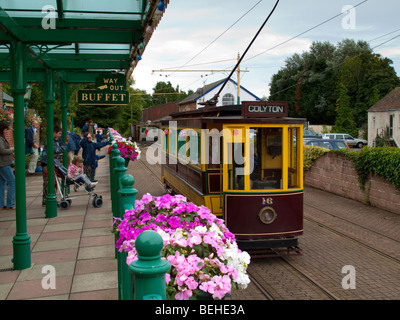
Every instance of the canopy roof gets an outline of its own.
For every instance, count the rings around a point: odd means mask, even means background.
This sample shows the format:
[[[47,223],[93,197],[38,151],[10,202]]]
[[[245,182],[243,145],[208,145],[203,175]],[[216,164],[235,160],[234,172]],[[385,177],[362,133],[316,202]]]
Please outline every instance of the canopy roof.
[[[15,40],[23,42],[28,46],[27,75],[27,81],[41,81],[44,69],[49,68],[55,71],[58,79],[71,83],[93,82],[98,74],[112,71],[125,73],[127,80],[131,75],[140,55],[141,56],[154,30],[158,24],[163,14],[157,7],[159,0],[23,0],[0,0],[0,81],[8,81],[10,64],[9,53],[9,44]],[[149,25],[153,26],[151,30],[146,30]],[[164,0],[166,7],[170,0]]]

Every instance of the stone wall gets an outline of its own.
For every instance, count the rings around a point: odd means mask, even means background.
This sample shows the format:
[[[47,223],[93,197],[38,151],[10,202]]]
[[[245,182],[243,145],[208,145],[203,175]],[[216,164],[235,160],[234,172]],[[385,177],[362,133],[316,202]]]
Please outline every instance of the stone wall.
[[[372,176],[365,185],[365,190],[361,189],[358,179],[358,175],[351,161],[341,156],[329,152],[322,157],[318,159],[310,170],[305,172],[304,179],[304,183],[313,187],[327,191],[344,197],[353,199],[395,213],[400,214],[400,192],[390,183],[378,176]]]

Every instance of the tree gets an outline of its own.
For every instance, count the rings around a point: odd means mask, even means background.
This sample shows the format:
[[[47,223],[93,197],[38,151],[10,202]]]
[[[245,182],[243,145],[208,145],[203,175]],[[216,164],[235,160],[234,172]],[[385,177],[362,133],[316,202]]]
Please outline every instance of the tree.
[[[374,53],[367,42],[346,39],[334,45],[327,42],[314,42],[308,51],[301,54],[296,53],[285,60],[285,66],[271,77],[269,101],[289,101],[289,116],[302,117],[315,124],[334,124],[339,115],[336,111],[338,100],[343,100],[343,86],[346,88],[353,120],[357,127],[361,127],[367,120],[367,110],[377,101],[382,98],[393,89],[400,84],[400,79],[393,69],[391,60]]]
[[[335,124],[332,129],[333,132],[343,133],[347,133],[353,136],[358,137],[358,130],[355,124],[352,109],[350,105],[350,98],[348,94],[348,90],[343,83],[339,83],[337,91],[338,91],[338,98],[336,102],[337,108],[337,115],[336,119]]]

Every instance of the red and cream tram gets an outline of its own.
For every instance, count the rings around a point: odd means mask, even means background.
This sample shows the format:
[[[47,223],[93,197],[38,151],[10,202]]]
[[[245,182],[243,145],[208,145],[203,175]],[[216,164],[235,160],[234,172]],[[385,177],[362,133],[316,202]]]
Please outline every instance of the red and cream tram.
[[[166,188],[183,195],[195,204],[207,206],[214,214],[222,216],[228,229],[234,234],[241,249],[253,249],[283,248],[298,247],[298,238],[303,232],[303,131],[304,119],[287,117],[288,104],[284,102],[244,102],[239,105],[217,107],[206,107],[191,111],[171,114],[169,119],[162,121],[162,149],[166,160],[162,167],[162,178]]]

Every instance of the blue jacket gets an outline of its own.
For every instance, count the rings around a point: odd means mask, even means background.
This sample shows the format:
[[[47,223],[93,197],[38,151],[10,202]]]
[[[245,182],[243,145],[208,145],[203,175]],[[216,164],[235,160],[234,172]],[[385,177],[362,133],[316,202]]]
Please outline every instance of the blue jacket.
[[[78,150],[81,148],[80,143],[81,139],[80,135],[79,135],[75,133],[69,132],[68,134],[69,136],[68,151],[75,150],[73,151]]]
[[[95,159],[96,154],[95,153],[96,149],[99,149],[109,144],[109,141],[99,142],[94,143],[96,142],[89,141],[87,137],[85,137],[81,140],[80,144],[82,148],[82,156],[84,160],[84,165],[91,165],[95,164],[96,158]]]
[[[32,125],[31,125],[27,128],[26,133],[26,137],[25,135],[26,141],[26,146],[32,148],[34,143],[33,140],[33,138],[34,130]]]
[[[82,128],[82,134],[84,134],[87,130],[88,132],[88,128],[89,128],[87,124],[85,124]]]

